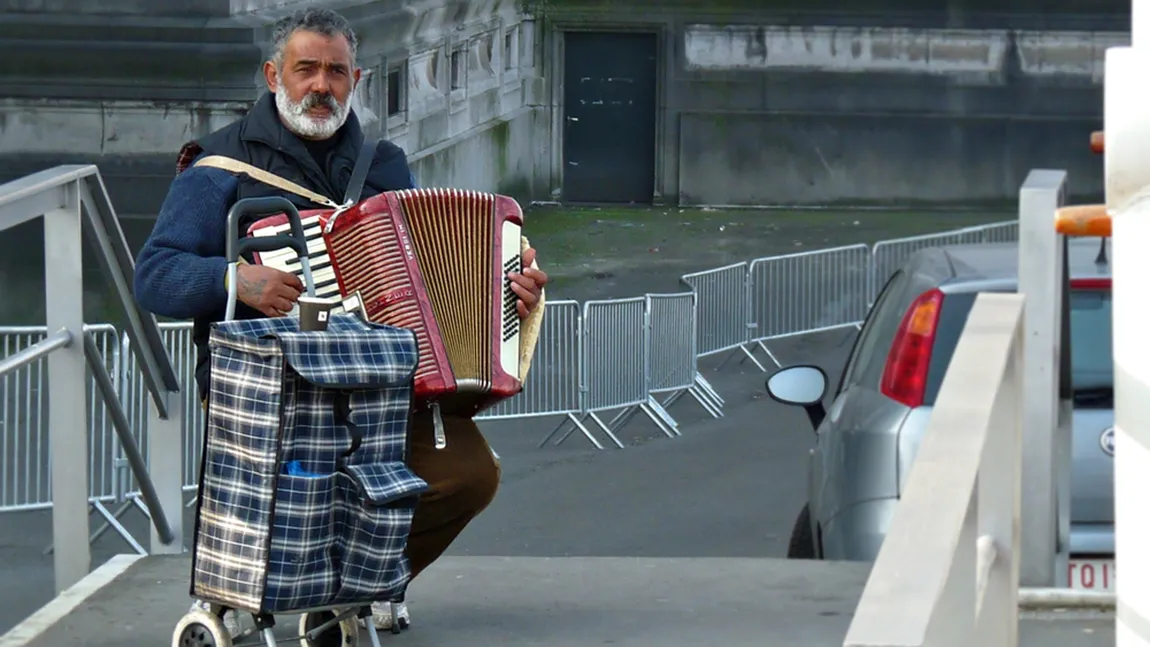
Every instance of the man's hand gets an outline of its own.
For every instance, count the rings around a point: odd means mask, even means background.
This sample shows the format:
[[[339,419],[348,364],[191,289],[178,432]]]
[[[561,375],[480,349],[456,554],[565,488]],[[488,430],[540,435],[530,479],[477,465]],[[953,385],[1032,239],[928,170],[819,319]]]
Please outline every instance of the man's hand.
[[[518,312],[521,319],[527,318],[538,304],[541,297],[543,288],[548,281],[546,273],[539,269],[530,267],[536,257],[536,249],[529,248],[523,253],[522,264],[524,268],[522,273],[512,273],[508,276],[511,280],[511,288],[520,298],[517,305]]]
[[[299,278],[292,274],[268,266],[245,264],[241,263],[237,269],[237,299],[269,317],[280,317],[290,311],[304,289],[304,285]]]

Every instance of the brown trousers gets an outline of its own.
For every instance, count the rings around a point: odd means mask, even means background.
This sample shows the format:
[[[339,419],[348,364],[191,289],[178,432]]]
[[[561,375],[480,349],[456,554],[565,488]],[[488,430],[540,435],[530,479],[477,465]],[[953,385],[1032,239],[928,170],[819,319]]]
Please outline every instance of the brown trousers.
[[[413,417],[410,429],[408,463],[411,469],[430,486],[422,495],[415,510],[407,547],[407,553],[413,578],[440,557],[468,524],[488,506],[495,496],[501,476],[501,469],[488,444],[473,420],[465,418],[444,418],[447,446],[437,450],[434,443],[434,429],[430,414],[418,414]]]

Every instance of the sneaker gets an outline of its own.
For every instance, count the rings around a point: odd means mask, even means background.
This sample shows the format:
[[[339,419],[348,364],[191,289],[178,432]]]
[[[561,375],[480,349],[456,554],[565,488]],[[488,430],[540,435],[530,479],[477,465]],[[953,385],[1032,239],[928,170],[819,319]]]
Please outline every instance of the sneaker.
[[[372,604],[372,618],[374,626],[378,630],[390,630],[393,625],[393,621],[391,609],[392,602],[377,602]],[[396,605],[398,613],[398,624],[400,629],[407,629],[410,625],[410,617],[406,603],[401,602]],[[366,624],[362,618],[360,621],[361,625],[366,627]]]
[[[239,612],[230,609],[224,616],[223,621],[225,627],[231,636],[234,638],[238,637],[243,631],[242,622]],[[215,611],[209,603],[199,600],[192,602],[190,612],[201,611],[209,614],[216,615]]]

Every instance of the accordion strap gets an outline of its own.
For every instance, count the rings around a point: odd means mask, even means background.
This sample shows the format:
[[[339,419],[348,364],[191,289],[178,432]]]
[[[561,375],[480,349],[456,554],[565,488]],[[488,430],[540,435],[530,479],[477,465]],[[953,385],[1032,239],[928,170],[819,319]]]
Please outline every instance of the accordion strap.
[[[342,208],[332,200],[286,179],[243,162],[225,156],[213,155],[204,158],[196,162],[195,166],[210,166],[237,173],[247,174],[253,179],[300,196],[319,204],[335,209]]]
[[[354,204],[359,202],[368,171],[374,158],[377,146],[375,142],[365,137],[346,190],[344,200],[346,204]]]

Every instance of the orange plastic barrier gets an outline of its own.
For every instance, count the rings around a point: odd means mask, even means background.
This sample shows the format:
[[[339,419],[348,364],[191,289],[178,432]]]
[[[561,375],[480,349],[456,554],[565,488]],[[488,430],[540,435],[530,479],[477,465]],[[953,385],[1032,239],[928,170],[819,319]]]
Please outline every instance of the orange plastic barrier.
[[[1090,137],[1090,149],[1096,154],[1102,154],[1104,151],[1104,131],[1093,131]]]
[[[1104,204],[1092,204],[1090,205],[1077,205],[1064,207],[1057,210],[1055,218],[1055,230],[1060,234],[1073,237],[1111,237],[1111,219]]]

